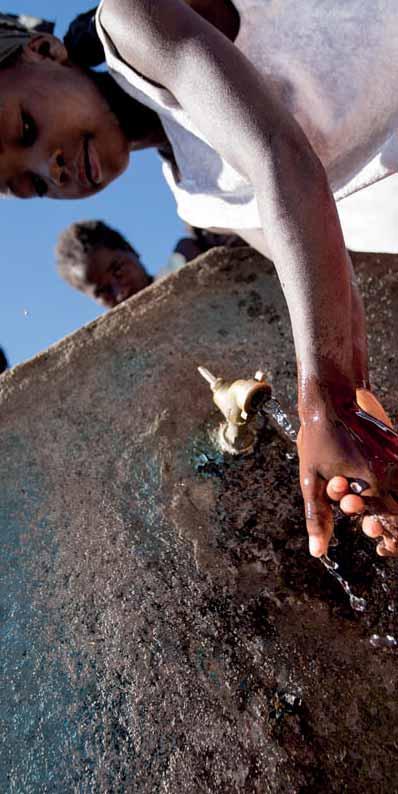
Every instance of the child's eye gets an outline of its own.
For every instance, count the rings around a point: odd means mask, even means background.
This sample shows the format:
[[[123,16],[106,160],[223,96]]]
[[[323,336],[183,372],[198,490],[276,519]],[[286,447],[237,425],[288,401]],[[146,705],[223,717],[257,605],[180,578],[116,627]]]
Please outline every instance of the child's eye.
[[[37,194],[37,196],[41,198],[47,194],[48,188],[46,182],[40,177],[32,173],[31,177],[34,188]]]
[[[34,121],[30,115],[22,110],[21,114],[22,124],[22,129],[21,142],[24,147],[31,147],[35,142],[37,138],[37,127]]]

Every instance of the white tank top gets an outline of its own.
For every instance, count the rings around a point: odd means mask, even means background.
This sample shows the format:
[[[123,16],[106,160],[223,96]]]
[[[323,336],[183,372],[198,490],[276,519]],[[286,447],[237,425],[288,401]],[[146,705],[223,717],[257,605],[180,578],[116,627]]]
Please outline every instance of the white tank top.
[[[398,171],[398,0],[245,0],[232,0],[240,15],[240,29],[235,44],[268,80],[272,81],[284,104],[297,119],[324,164],[336,201]],[[97,14],[97,29],[105,50],[109,72],[126,92],[158,113],[173,149],[180,176],[178,183],[168,163],[163,166],[164,175],[175,197],[179,215],[191,225],[208,228],[243,229],[257,228],[261,225],[253,187],[210,146],[173,96],[167,91],[153,85],[121,60],[101,24],[101,2]]]

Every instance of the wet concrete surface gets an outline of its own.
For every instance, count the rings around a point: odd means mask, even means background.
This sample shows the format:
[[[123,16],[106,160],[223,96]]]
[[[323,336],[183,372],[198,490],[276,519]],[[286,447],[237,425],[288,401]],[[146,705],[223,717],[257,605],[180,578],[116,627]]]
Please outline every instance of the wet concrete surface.
[[[294,359],[286,312],[273,268],[248,250],[212,252],[61,343],[33,361],[3,376],[0,382],[0,590],[2,666],[0,697],[0,791],[5,792],[46,792],[278,794],[389,792],[398,788],[398,603],[397,562],[376,558],[373,543],[358,531],[354,521],[338,517],[332,554],[355,594],[367,600],[365,612],[353,611],[346,594],[325,568],[308,556],[294,448],[265,421],[254,453],[242,459],[219,455],[208,435],[219,422],[206,385],[195,369],[200,364],[225,377],[250,376],[261,367],[272,379],[276,396],[291,410],[295,400]],[[388,409],[397,417],[398,259],[394,257],[355,254],[354,262],[368,307],[374,384]]]

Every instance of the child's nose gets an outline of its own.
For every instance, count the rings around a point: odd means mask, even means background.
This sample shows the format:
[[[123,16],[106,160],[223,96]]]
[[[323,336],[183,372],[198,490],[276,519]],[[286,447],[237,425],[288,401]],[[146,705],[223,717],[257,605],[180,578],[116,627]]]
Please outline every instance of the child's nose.
[[[62,149],[57,149],[51,157],[50,162],[50,179],[58,186],[62,186],[68,181],[69,175],[68,170],[66,164],[65,157]]]

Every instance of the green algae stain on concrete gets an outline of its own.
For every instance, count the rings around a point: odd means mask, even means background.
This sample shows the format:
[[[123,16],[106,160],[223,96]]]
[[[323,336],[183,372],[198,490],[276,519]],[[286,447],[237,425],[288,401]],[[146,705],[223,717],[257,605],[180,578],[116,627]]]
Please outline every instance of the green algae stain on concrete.
[[[199,430],[190,443],[187,452],[193,471],[205,477],[222,477],[224,467],[228,460],[231,456],[226,455],[219,449],[216,439],[216,433],[220,423],[219,415],[204,424]]]

